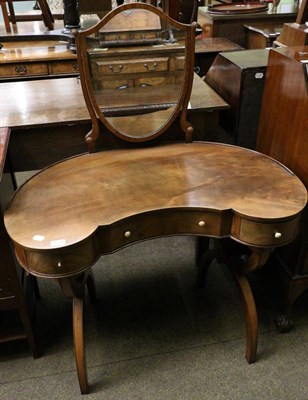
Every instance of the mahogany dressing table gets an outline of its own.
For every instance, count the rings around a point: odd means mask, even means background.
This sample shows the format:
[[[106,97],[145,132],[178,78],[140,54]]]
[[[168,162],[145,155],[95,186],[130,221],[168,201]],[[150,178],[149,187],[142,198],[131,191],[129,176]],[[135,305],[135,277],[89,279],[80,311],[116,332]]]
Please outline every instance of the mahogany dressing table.
[[[224,260],[229,264],[239,286],[245,312],[246,334],[246,359],[250,363],[256,360],[258,328],[256,307],[246,274],[263,265],[274,248],[292,241],[297,235],[301,213],[307,202],[307,192],[300,180],[282,164],[265,155],[235,146],[205,142],[192,142],[194,128],[186,118],[193,77],[194,25],[183,25],[172,20],[157,8],[143,3],[131,3],[118,7],[96,26],[77,35],[78,60],[84,97],[92,122],[92,129],[86,136],[89,152],[51,165],[29,180],[17,190],[5,214],[5,226],[13,242],[16,255],[23,268],[33,275],[58,281],[65,295],[73,300],[73,321],[75,356],[81,393],[89,393],[84,344],[83,321],[83,299],[86,284],[91,298],[95,300],[95,288],[91,268],[100,256],[146,239],[171,235],[191,235],[219,238],[230,238],[248,247],[248,258],[239,264],[230,257]],[[181,54],[171,52],[151,63],[146,58],[138,60],[149,71],[141,82],[137,73],[128,70],[130,77],[125,85],[105,87],[97,73],[103,62],[97,55],[105,46],[106,32],[110,33],[113,21],[125,17],[128,24],[133,22],[137,13],[144,13],[145,20],[153,22],[152,28],[145,32],[139,27],[132,36],[123,31],[122,40],[126,40],[130,46],[140,45],[140,40],[155,41],[159,47],[169,41],[171,49],[173,41],[184,41]],[[175,123],[176,118],[180,119],[186,143],[169,143],[150,145]],[[102,133],[103,125],[122,142],[121,148],[96,152],[96,141]],[[160,84],[170,89],[168,99],[154,95]],[[160,60],[173,65],[173,72],[159,70]],[[126,101],[134,89],[137,108],[133,108]],[[125,60],[117,59],[118,71],[125,69]],[[210,253],[208,260],[219,255]],[[109,101],[116,97],[116,102]]]

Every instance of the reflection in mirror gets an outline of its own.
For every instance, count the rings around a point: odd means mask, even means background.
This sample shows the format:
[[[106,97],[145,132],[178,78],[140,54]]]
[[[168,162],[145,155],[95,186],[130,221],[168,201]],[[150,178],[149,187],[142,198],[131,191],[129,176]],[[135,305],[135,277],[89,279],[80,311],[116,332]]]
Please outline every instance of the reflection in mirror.
[[[184,87],[186,68],[186,56],[187,34],[191,32],[191,28],[173,21],[156,8],[142,3],[132,3],[130,9],[129,4],[119,7],[113,11],[95,27],[82,33],[85,38],[86,50],[81,61],[86,64],[87,87],[97,115],[110,130],[122,137],[139,139],[152,137],[178,115],[182,108]]]

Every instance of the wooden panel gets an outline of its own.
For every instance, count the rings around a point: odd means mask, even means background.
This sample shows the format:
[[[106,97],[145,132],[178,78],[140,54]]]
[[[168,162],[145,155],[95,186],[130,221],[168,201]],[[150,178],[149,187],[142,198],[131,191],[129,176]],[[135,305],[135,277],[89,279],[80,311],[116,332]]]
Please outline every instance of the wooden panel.
[[[231,109],[223,112],[221,115],[221,124],[224,129],[232,135],[235,144],[245,147],[255,149],[261,104],[265,79],[268,51],[264,49],[262,50],[248,50],[234,52],[220,53],[215,60],[205,77],[205,81],[231,105]]]
[[[308,81],[307,73],[308,75],[307,63],[301,61],[308,59],[308,46],[295,48],[282,48],[271,50],[268,64],[266,81],[262,105],[262,109],[259,127],[257,149],[262,152],[275,158],[286,165],[301,178],[308,188],[308,185]]]
[[[284,24],[283,29],[280,36],[277,39],[277,45],[290,46],[296,46],[307,45],[308,43],[308,30],[306,25],[300,25],[296,23]]]

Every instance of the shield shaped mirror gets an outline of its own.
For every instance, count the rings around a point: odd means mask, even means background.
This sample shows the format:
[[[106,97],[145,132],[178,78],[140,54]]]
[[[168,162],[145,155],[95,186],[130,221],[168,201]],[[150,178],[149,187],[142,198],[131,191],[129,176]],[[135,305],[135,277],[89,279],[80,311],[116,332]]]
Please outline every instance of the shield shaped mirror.
[[[145,141],[158,136],[166,130],[179,114],[183,114],[182,121],[182,126],[184,130],[188,128],[185,118],[193,78],[194,26],[183,24],[173,20],[156,7],[143,3],[129,3],[114,9],[95,26],[77,34],[77,49],[83,90],[89,111],[95,126],[93,119],[100,119],[108,130],[125,140],[132,141]],[[93,128],[88,137],[88,141],[94,139],[97,134]]]

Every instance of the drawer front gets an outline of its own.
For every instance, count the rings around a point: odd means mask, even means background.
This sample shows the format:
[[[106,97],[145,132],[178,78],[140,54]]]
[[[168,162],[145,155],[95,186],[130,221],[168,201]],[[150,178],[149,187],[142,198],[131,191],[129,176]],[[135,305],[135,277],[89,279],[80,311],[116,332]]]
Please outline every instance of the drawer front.
[[[277,223],[263,223],[242,219],[238,220],[236,224],[233,225],[231,234],[235,238],[247,244],[258,246],[277,246],[285,244],[293,240],[297,235],[299,228],[299,222],[300,218],[297,217],[287,222]]]
[[[78,73],[79,69],[78,68],[78,64],[76,60],[73,61],[71,60],[68,61],[54,62],[51,64],[52,72],[54,74],[61,74]]]
[[[175,66],[177,71],[182,70],[180,71],[184,70],[185,66],[185,57],[183,56],[177,56],[179,57],[175,57]]]
[[[53,277],[58,278],[77,274],[90,267],[98,259],[98,252],[96,252],[93,238],[90,238],[76,246],[68,248],[64,251],[60,249],[46,252],[39,252],[27,250],[23,250],[23,254],[20,254],[20,249],[16,252],[18,259],[25,268],[27,270],[31,273],[38,276]]]
[[[131,74],[140,74],[158,72],[163,72],[168,70],[168,57],[164,58],[152,58],[137,60],[124,60],[115,62],[113,61],[97,61],[96,66],[97,74],[100,76],[108,75]]]
[[[132,79],[120,79],[121,77],[120,75],[118,78],[114,79],[101,79],[96,81],[93,85],[94,90],[104,90],[102,89],[109,90],[124,90],[128,88],[134,87],[134,80]]]
[[[113,251],[129,244],[150,238],[171,235],[193,235],[216,236],[218,237],[227,236],[230,231],[230,216],[208,211],[193,211],[167,210],[165,211],[142,214],[124,220],[109,227],[101,227],[98,233],[98,241],[102,253]]]
[[[11,77],[41,75],[48,75],[48,67],[46,63],[21,63],[19,64],[11,64],[3,66],[1,66],[1,70],[0,68],[2,78],[7,77]]]

